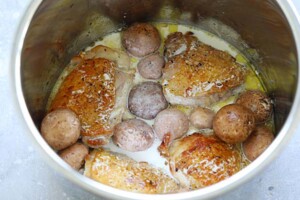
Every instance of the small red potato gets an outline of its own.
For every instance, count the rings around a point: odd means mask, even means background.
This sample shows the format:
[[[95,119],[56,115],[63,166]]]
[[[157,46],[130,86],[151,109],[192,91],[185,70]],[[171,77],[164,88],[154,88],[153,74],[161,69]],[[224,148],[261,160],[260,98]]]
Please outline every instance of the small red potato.
[[[170,139],[169,137],[170,142],[173,140],[178,138],[182,136],[188,131],[189,127],[189,121],[187,116],[181,111],[173,108],[169,108],[162,111],[156,116],[153,127],[155,132],[155,133],[160,140],[163,140],[166,134],[170,134]]]
[[[146,150],[147,149],[153,144],[154,138],[154,134],[152,128],[148,124],[143,121],[139,119],[129,119],[131,120],[124,121],[116,125],[114,128],[113,142],[122,149],[133,152]]]
[[[80,135],[80,132],[81,128],[79,119],[77,115],[72,111],[68,109],[59,109],[51,112],[46,115],[41,124],[41,133],[44,138],[49,145],[54,149],[57,150],[61,150],[66,148],[70,146],[75,143],[78,139]]]
[[[199,129],[211,129],[212,127],[213,117],[214,119],[215,114],[212,110],[205,108],[201,107],[197,107],[199,108],[194,109],[191,114],[190,117],[190,121],[193,126]]]
[[[250,161],[254,161],[257,157],[263,153],[267,147],[271,144],[274,139],[274,136],[272,132],[266,127],[262,126],[258,126],[251,134],[247,139],[248,140],[244,141],[242,147],[243,147],[243,151],[245,155]]]
[[[133,87],[130,92],[129,94],[128,101],[128,108],[131,113],[141,118],[146,119],[154,119],[158,113],[166,108],[167,108],[168,104],[164,96],[161,85],[157,83],[148,81],[149,82],[144,82]]]
[[[88,147],[81,143],[76,143],[71,146],[59,152],[59,156],[73,168],[76,170],[78,170],[83,166],[85,158],[88,154],[89,153],[88,148]]]
[[[242,105],[247,108],[253,112],[255,117],[256,123],[262,123],[266,121],[270,116],[272,111],[272,106],[271,99],[262,92],[260,91],[247,91],[243,93],[242,93],[237,100],[236,103]]]
[[[139,57],[143,57],[157,51],[161,43],[161,39],[158,31],[155,27],[150,24],[144,23],[136,23],[131,26],[122,33],[121,40],[123,46],[128,52],[134,56]]]
[[[152,54],[140,60],[137,66],[138,71],[141,76],[147,79],[159,79],[162,75],[162,69],[165,63],[164,58],[158,54]]]
[[[232,104],[222,107],[216,114],[216,115],[213,120],[213,129],[215,133],[219,138],[227,143],[233,144],[238,143],[245,141],[254,129],[255,127],[255,119],[253,113],[248,109],[240,105],[236,104]]]

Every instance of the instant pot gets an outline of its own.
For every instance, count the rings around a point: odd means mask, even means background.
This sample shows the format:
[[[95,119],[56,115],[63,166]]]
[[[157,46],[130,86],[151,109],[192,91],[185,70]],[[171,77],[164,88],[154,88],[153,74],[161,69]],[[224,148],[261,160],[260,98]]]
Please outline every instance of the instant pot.
[[[16,91],[22,113],[26,122],[30,129],[29,134],[40,151],[53,167],[67,178],[81,187],[98,195],[111,199],[173,199],[201,199],[212,198],[230,190],[253,177],[274,159],[285,145],[298,126],[298,120],[300,116],[299,54],[300,44],[300,25],[293,5],[290,0],[193,0],[96,0],[35,0],[30,5],[20,25],[15,44],[13,58],[14,62]],[[274,115],[276,139],[262,155],[248,166],[228,179],[208,187],[192,191],[173,194],[153,195],[133,193],[113,188],[94,181],[75,171],[69,166],[49,147],[40,134],[39,129],[41,121],[46,112],[46,104],[52,89],[60,74],[73,56],[98,39],[110,33],[117,31],[135,22],[163,22],[190,25],[210,32],[228,42],[244,54],[255,68],[274,104]]]

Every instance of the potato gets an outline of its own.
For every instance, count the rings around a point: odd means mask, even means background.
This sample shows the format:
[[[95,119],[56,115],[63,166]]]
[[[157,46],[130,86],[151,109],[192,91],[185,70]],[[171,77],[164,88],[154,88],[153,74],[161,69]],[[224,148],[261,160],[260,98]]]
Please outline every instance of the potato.
[[[165,63],[164,58],[158,54],[152,54],[140,60],[137,66],[138,71],[141,76],[147,79],[159,79],[162,75],[162,69]]]
[[[41,133],[44,138],[46,141],[53,149],[58,150],[64,149],[70,146],[75,143],[78,139],[80,135],[80,131],[81,127],[79,119],[77,115],[72,111],[68,109],[59,109],[51,112],[46,115],[41,124]]]
[[[197,107],[197,108],[193,110],[190,116],[190,121],[193,126],[199,129],[207,129],[205,128],[211,129],[212,127],[213,118],[215,115],[215,114],[212,110],[205,108],[201,107]]]
[[[73,168],[76,170],[79,170],[82,166],[84,163],[85,157],[89,154],[88,147],[81,143],[76,143],[71,146],[59,152],[59,156]]]
[[[263,126],[258,126],[242,145],[244,154],[248,159],[252,161],[254,160],[265,151],[266,148],[271,144],[274,139],[274,135],[273,134],[267,127]]]
[[[187,116],[181,111],[173,108],[169,108],[160,112],[156,117],[153,126],[155,133],[160,140],[163,140],[165,135],[169,133],[170,135],[170,141],[171,141],[182,136],[188,131],[189,127],[189,121]]]
[[[130,92],[129,94],[128,101],[128,108],[131,113],[141,118],[146,119],[151,119],[155,118],[158,113],[166,108],[167,108],[168,104],[164,96],[161,85],[157,83],[147,81],[149,82],[144,82],[133,87]]]
[[[151,24],[143,23],[136,23],[124,31],[121,36],[122,45],[128,52],[134,56],[139,57],[143,57],[152,53],[158,50],[159,46],[160,46],[161,40],[158,30],[153,26]]]
[[[262,92],[260,91],[247,91],[243,93],[242,93],[237,100],[236,103],[242,105],[247,108],[253,112],[255,117],[256,123],[260,123],[264,122],[270,117],[272,110],[272,106],[271,99]]]
[[[148,124],[143,121],[139,119],[129,119],[131,120],[124,121],[116,125],[114,128],[113,142],[122,149],[133,152],[146,150],[147,149],[153,144],[154,140],[154,134],[152,129]]]
[[[219,138],[227,143],[233,144],[238,143],[245,141],[254,129],[255,127],[255,119],[253,113],[248,109],[240,105],[236,104],[231,104],[223,107],[217,112],[213,120],[213,129],[215,133]]]

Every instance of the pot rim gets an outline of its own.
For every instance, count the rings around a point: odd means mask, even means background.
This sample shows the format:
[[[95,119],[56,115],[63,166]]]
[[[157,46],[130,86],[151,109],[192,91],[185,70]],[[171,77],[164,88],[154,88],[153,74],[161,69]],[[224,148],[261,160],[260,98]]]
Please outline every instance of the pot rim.
[[[14,84],[15,88],[15,99],[18,99],[19,108],[26,123],[29,130],[26,131],[41,154],[53,168],[72,182],[85,189],[97,195],[109,198],[136,199],[144,199],[149,200],[156,199],[173,200],[186,199],[213,198],[231,190],[244,183],[264,169],[271,161],[275,159],[296,131],[298,127],[297,119],[300,119],[300,74],[299,65],[300,57],[299,53],[300,49],[300,18],[294,5],[292,0],[279,0],[277,1],[287,19],[293,34],[294,39],[296,43],[298,64],[298,76],[296,93],[292,107],[285,123],[273,142],[264,153],[248,166],[236,174],[225,180],[205,188],[192,191],[170,194],[155,194],[155,195],[135,193],[118,189],[102,184],[80,174],[74,170],[59,157],[56,152],[52,150],[50,146],[45,141],[36,127],[27,108],[22,89],[21,78],[21,54],[24,40],[31,21],[35,12],[43,0],[37,0],[31,2],[26,11],[20,23],[15,36],[14,45],[10,64],[14,78],[12,85]]]

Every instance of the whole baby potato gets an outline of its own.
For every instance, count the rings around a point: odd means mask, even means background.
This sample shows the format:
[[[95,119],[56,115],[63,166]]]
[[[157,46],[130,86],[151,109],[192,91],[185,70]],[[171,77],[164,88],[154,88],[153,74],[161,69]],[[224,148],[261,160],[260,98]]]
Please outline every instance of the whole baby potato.
[[[190,116],[190,121],[193,126],[199,129],[207,129],[205,128],[211,129],[212,127],[213,117],[214,119],[215,114],[213,111],[207,108],[199,107],[197,107],[197,108],[193,110]]]
[[[217,112],[213,120],[213,129],[215,133],[219,138],[227,143],[233,144],[238,143],[245,141],[254,129],[255,127],[255,119],[253,113],[248,109],[240,105],[236,104],[231,104],[223,107]]]
[[[251,134],[247,139],[248,140],[244,141],[242,147],[243,147],[243,151],[245,155],[248,159],[252,161],[254,160],[265,151],[266,148],[271,144],[274,139],[274,135],[273,134],[267,127],[263,126],[258,126]]]
[[[256,123],[261,123],[265,121],[270,117],[272,110],[272,106],[271,99],[264,93],[260,91],[257,91],[253,90],[255,91],[247,91],[241,94],[237,100],[236,103],[242,105],[247,108],[253,112],[255,117]]]
[[[154,134],[152,128],[148,124],[143,121],[139,119],[130,119],[117,124],[114,128],[114,130],[113,141],[116,145],[125,150],[133,152],[146,150],[147,149],[153,144],[154,138]]]
[[[46,141],[53,149],[58,150],[64,149],[70,146],[75,143],[78,139],[80,135],[80,131],[81,127],[79,119],[77,115],[72,111],[68,109],[59,109],[51,112],[46,115],[41,124],[41,133],[44,138]]]
[[[162,69],[165,63],[164,58],[158,54],[152,54],[140,60],[137,66],[138,72],[139,72],[141,76],[147,79],[159,79],[162,75]]]
[[[155,118],[158,113],[166,108],[167,108],[168,104],[164,96],[161,85],[157,83],[148,81],[149,82],[144,82],[137,85],[132,88],[129,94],[128,101],[128,108],[131,113],[141,118],[146,119],[151,119]]]
[[[189,127],[189,121],[187,116],[181,111],[173,108],[169,108],[162,111],[156,116],[153,127],[155,132],[157,136],[160,140],[163,140],[165,135],[169,133],[170,135],[170,141],[171,141],[178,138],[182,136],[188,131]]]
[[[155,27],[150,24],[146,23],[136,23],[131,26],[122,33],[121,39],[123,47],[131,54],[134,56],[139,57],[143,57],[152,53],[158,50],[159,47],[161,42],[161,39],[158,31]]]
[[[88,147],[81,143],[76,143],[71,146],[59,152],[59,156],[73,168],[76,170],[79,170],[82,166],[84,163],[85,157],[89,154]]]

